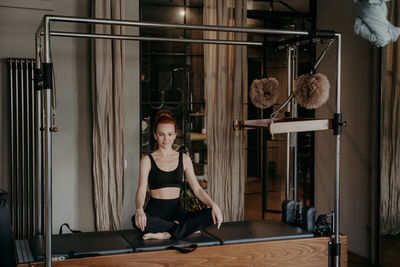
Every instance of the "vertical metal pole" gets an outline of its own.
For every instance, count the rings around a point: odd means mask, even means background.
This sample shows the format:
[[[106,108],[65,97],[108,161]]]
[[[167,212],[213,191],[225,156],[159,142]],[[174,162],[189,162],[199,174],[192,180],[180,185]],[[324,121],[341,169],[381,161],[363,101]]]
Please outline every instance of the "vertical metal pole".
[[[31,215],[32,209],[31,210],[32,201],[31,203],[32,197],[31,191],[32,187],[31,175],[30,146],[31,133],[30,128],[30,110],[31,106],[30,97],[30,91],[29,68],[30,60],[26,59],[24,64],[25,72],[24,71],[25,79],[24,86],[25,104],[24,108],[25,112],[25,143],[26,177],[25,181],[26,183],[26,229],[26,238],[29,238],[31,236],[32,220]]]
[[[267,145],[267,141],[263,140],[265,139],[265,134],[263,129],[260,130],[261,138],[261,149],[260,154],[261,158],[260,163],[261,164],[260,169],[261,173],[260,173],[262,181],[262,212],[261,216],[264,221],[265,217],[265,212],[267,209],[267,187],[266,166],[266,157]],[[261,117],[263,120],[264,116],[264,113],[261,109]]]
[[[17,220],[17,238],[20,239],[22,238],[21,232],[22,234],[21,228],[23,224],[22,219],[22,208],[20,208],[22,204],[21,201],[21,172],[22,168],[21,164],[20,141],[21,137],[20,126],[21,122],[20,107],[20,95],[19,90],[20,84],[18,76],[19,60],[15,60],[15,86],[14,91],[15,89],[16,110],[15,108],[16,114],[16,169],[17,167],[16,175],[17,173],[16,179],[17,183],[16,184],[16,197],[17,201],[16,204],[17,216],[16,214]]]
[[[22,228],[22,235],[23,239],[27,239],[27,224],[28,226],[27,218],[27,194],[28,190],[27,177],[27,171],[26,164],[27,166],[26,157],[26,91],[25,70],[25,60],[21,59],[20,64],[19,73],[20,71],[20,88],[19,86],[21,101],[21,146],[22,174],[21,178],[22,188],[22,202],[21,206],[22,210],[22,221],[23,219]]]
[[[293,165],[292,163],[293,169],[293,198],[296,202],[298,201],[297,174],[297,133],[295,132],[291,134],[291,146],[293,149]],[[292,55],[293,61],[292,68],[292,82],[296,77],[297,77],[298,65],[298,50],[296,46]],[[291,117],[293,118],[297,117],[297,105],[294,100],[294,98],[292,98],[292,112]],[[293,81],[291,85],[291,94],[294,90],[294,86]]]
[[[45,221],[46,243],[46,267],[51,267],[52,252],[51,249],[52,242],[51,238],[52,232],[52,145],[51,122],[51,112],[52,90],[52,70],[50,54],[50,19],[45,16],[44,29],[44,49],[45,53],[43,65],[43,94],[44,116],[43,126],[44,138],[43,144],[44,164],[44,168],[43,168],[45,183]]]
[[[289,199],[290,197],[290,133],[287,133],[286,152],[286,188],[285,199]],[[291,75],[291,66],[292,48],[290,47],[288,48],[287,67],[288,72],[287,75],[287,95],[288,97],[291,93],[291,82],[292,84]],[[291,112],[291,105],[290,102],[287,106],[287,112]]]
[[[8,63],[9,65],[10,92],[10,117],[11,127],[10,131],[11,151],[11,197],[12,199],[11,204],[12,226],[14,233],[18,233],[17,232],[16,224],[17,226],[16,217],[17,219],[16,212],[16,176],[17,178],[16,171],[16,144],[15,146],[16,140],[15,129],[16,125],[15,120],[16,122],[15,115],[15,94],[14,90],[15,86],[14,81],[14,62],[10,59]]]
[[[35,174],[36,190],[35,188],[36,195],[35,199],[36,201],[35,205],[37,208],[37,221],[36,219],[37,227],[35,230],[35,234],[43,234],[43,227],[42,223],[43,219],[43,209],[42,182],[43,178],[42,173],[42,137],[41,133],[42,123],[42,116],[41,91],[42,87],[41,74],[41,63],[40,54],[41,48],[40,35],[36,35],[36,55],[35,78],[35,141]]]
[[[262,207],[261,216],[264,221],[265,217],[265,212],[267,209],[267,184],[266,165],[267,145],[268,147],[267,141],[263,139],[265,139],[265,133],[263,129],[260,129],[261,138],[260,149],[261,147],[260,154],[261,159],[260,162],[260,168],[261,174],[260,172],[262,183]],[[267,49],[266,45],[263,49],[262,73],[262,77],[267,77]],[[261,119],[265,118],[264,117],[264,111],[262,110],[260,111],[261,115]],[[264,23],[265,25],[265,21],[264,19]]]
[[[256,150],[257,156],[257,176],[262,182],[262,201],[261,214],[261,218],[264,219],[265,217],[264,212],[264,208],[263,203],[265,203],[265,190],[263,178],[262,173],[262,151],[263,147],[262,136],[262,131],[261,129],[257,129],[256,135],[257,139],[257,148],[260,148]],[[260,110],[261,111],[257,111],[257,118],[262,118],[262,111]]]
[[[335,254],[335,267],[339,267],[341,263],[340,246],[340,141],[341,133],[336,136],[336,168],[335,191],[335,230],[334,228],[335,236],[335,240],[334,240],[336,251],[339,252]],[[341,36],[342,35],[338,34],[337,53],[337,113],[340,114],[341,84]]]
[[[30,158],[30,162],[31,170],[30,168],[31,193],[30,204],[32,208],[31,211],[31,236],[35,234],[35,230],[37,227],[37,219],[36,221],[37,208],[35,204],[36,199],[36,195],[35,168],[35,132],[34,127],[35,123],[35,104],[34,100],[35,94],[34,87],[35,89],[34,76],[34,71],[35,67],[34,64],[34,60],[31,60],[29,64],[30,68],[29,96],[30,102],[29,108],[30,112],[30,123],[29,127],[30,137],[30,152],[29,154]]]

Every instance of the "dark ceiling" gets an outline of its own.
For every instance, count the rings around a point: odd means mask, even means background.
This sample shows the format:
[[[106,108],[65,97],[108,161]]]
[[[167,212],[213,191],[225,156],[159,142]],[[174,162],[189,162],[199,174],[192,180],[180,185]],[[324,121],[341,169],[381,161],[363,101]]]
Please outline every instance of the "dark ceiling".
[[[266,10],[280,12],[297,12],[308,13],[309,9],[309,0],[247,0],[247,10]],[[184,6],[186,1],[186,6],[191,7],[203,7],[203,0],[146,0],[142,0],[142,4],[151,5],[177,6]]]

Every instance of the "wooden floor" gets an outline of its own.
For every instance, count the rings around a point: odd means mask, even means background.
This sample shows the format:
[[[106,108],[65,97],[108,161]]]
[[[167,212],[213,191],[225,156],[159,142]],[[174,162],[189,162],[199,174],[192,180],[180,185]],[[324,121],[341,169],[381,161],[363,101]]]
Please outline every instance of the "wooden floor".
[[[389,267],[400,266],[400,235],[395,235],[397,236],[382,236],[381,239],[381,262],[383,267]]]
[[[245,211],[244,220],[258,220],[262,219],[262,182],[258,179],[252,179],[246,183],[245,194]],[[280,212],[281,208],[281,204],[285,197],[282,178],[278,177],[275,179],[271,180],[271,189],[268,193],[266,202],[268,211],[264,212],[264,218],[269,219],[281,219],[281,214]]]

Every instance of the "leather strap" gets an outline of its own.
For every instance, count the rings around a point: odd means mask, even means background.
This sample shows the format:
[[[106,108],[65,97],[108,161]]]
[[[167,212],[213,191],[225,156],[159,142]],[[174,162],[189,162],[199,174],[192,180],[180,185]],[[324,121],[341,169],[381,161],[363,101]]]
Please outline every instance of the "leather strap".
[[[190,247],[184,248],[174,246],[170,246],[166,248],[168,249],[174,249],[182,253],[183,254],[187,254],[192,252],[196,250],[198,246],[197,244],[191,244],[193,245],[188,246]]]
[[[65,226],[73,233],[80,233],[83,231],[77,230],[72,230],[69,225],[68,223],[63,223],[60,227],[59,231],[59,235],[63,234],[62,233],[63,226]]]

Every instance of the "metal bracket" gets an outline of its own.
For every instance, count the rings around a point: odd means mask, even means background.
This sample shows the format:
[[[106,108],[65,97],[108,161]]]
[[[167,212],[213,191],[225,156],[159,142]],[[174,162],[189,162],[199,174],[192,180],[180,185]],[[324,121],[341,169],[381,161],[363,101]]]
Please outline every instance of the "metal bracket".
[[[342,118],[342,113],[334,113],[334,117],[332,123],[332,127],[334,131],[334,135],[342,135],[342,127],[346,127],[347,126],[347,122],[344,121],[343,123]]]

